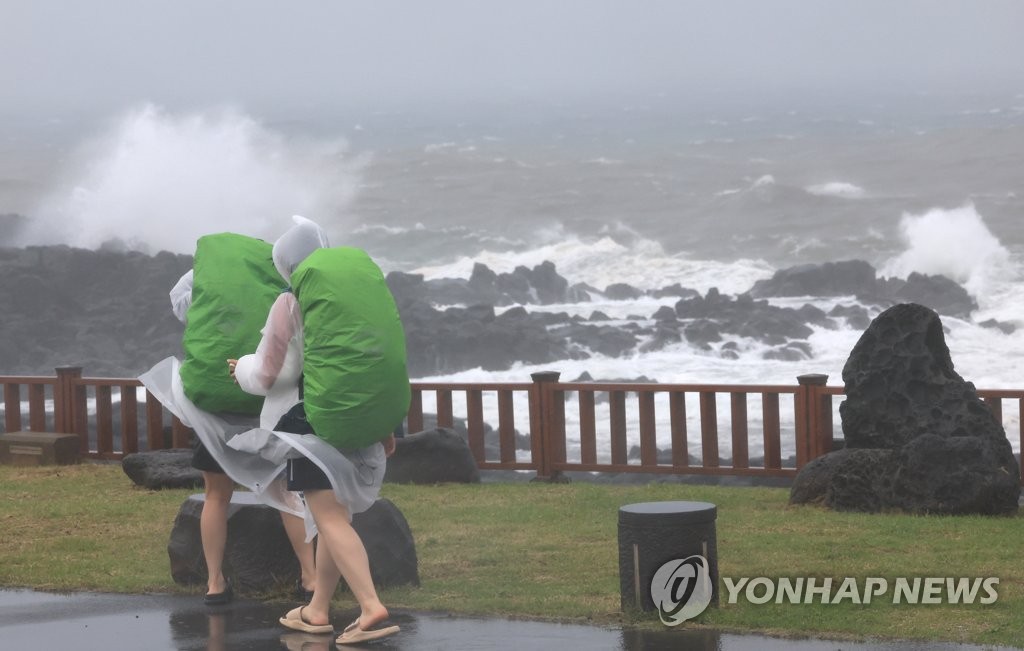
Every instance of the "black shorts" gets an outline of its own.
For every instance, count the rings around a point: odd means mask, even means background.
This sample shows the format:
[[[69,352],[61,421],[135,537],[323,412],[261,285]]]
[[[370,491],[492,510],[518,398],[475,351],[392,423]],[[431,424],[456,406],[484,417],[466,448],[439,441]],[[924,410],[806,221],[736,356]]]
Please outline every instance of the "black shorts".
[[[223,469],[197,437],[193,443],[193,454],[191,466],[201,471],[222,474],[226,474]]]
[[[313,461],[306,457],[287,459],[287,490],[293,491],[322,490],[320,489],[332,490],[331,482],[327,476]]]

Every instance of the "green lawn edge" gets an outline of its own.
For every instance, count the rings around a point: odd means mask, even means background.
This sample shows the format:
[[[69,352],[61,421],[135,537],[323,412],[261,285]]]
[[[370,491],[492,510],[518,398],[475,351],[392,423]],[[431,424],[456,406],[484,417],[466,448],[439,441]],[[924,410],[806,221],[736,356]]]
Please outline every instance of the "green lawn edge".
[[[991,604],[895,604],[883,599],[867,604],[753,604],[741,599],[730,605],[720,581],[721,603],[676,630],[706,627],[727,631],[844,639],[907,639],[980,644],[1016,645],[1024,636],[1024,571],[1019,560],[1021,516],[1003,517],[835,513],[816,507],[788,506],[788,489],[667,484],[617,485],[590,483],[551,484],[525,483],[421,486],[385,484],[381,494],[401,509],[415,537],[421,586],[381,589],[381,597],[391,608],[664,629],[655,613],[620,613],[617,528],[619,506],[639,502],[679,500],[711,502],[719,508],[716,529],[719,577],[831,577],[837,582],[849,577],[998,577],[998,600]],[[179,506],[194,490],[148,490],[135,486],[116,464],[87,464],[33,468],[0,466],[0,586],[43,590],[199,594],[199,589],[176,585],[170,576],[166,545]],[[338,591],[339,606],[352,606],[345,592]],[[287,598],[284,593],[259,596],[266,599]]]

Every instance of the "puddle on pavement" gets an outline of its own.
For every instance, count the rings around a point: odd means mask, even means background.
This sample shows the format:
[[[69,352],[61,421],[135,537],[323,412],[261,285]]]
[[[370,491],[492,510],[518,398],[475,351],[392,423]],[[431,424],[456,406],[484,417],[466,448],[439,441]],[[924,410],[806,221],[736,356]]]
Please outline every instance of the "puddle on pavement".
[[[475,651],[481,649],[504,651],[547,649],[562,651],[578,648],[634,651],[776,651],[1021,651],[1015,648],[950,644],[894,642],[855,642],[814,639],[787,639],[683,629],[652,631],[502,619],[479,619],[394,610],[391,617],[403,630],[394,639],[367,646],[336,647],[331,636],[291,632],[279,626],[278,619],[291,605],[243,600],[217,608],[205,607],[198,596],[162,595],[120,595],[85,593],[62,594],[17,590],[0,590],[0,636],[6,649],[52,649],[72,646],[77,651],[106,651],[126,649],[153,651],[324,651],[336,649],[418,650]],[[354,618],[354,611],[334,613],[337,628]]]

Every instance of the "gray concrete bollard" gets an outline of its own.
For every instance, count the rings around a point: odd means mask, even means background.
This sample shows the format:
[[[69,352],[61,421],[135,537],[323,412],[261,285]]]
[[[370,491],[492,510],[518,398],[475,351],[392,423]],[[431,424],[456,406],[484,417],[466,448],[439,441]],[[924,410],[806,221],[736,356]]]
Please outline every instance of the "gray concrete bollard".
[[[631,504],[619,508],[618,525],[620,585],[621,607],[623,611],[633,610],[652,611],[657,609],[651,594],[651,584],[655,574],[661,566],[672,560],[698,555],[703,556],[709,566],[712,591],[711,603],[718,604],[718,571],[715,521],[717,514],[716,505],[705,502],[665,501]]]

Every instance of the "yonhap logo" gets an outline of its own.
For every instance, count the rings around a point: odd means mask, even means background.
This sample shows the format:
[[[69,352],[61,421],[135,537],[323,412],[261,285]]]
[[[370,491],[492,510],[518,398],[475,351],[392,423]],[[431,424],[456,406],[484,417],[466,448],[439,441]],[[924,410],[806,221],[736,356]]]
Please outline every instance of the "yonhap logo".
[[[708,563],[702,555],[695,555],[682,559],[675,559],[667,562],[660,567],[653,576],[650,589],[653,602],[657,607],[662,623],[668,626],[675,626],[702,613],[708,606],[712,598],[712,588]]]

